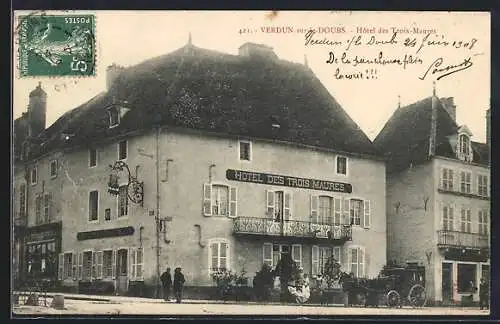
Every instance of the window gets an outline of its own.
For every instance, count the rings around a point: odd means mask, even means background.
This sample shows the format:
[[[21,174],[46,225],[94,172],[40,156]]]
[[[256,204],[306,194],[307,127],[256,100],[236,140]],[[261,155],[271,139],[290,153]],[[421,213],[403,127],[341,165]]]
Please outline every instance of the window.
[[[332,202],[334,200],[330,197],[326,196],[320,196],[319,199],[319,213],[318,222],[320,223],[333,224]]]
[[[97,221],[98,219],[98,191],[97,190],[89,192],[89,221]]]
[[[118,160],[123,160],[127,158],[127,141],[125,140],[118,142]]]
[[[239,143],[239,156],[240,160],[247,161],[251,161],[251,142],[241,141]]]
[[[31,275],[35,275],[39,278],[55,278],[59,277],[59,273],[62,275],[63,271],[62,270],[58,273],[58,255],[56,252],[54,240],[48,242],[32,243],[26,245],[25,261],[26,271]],[[59,255],[60,264],[63,264],[62,256]]]
[[[268,218],[272,218],[276,221],[286,221],[291,219],[291,212],[292,200],[291,193],[284,191],[271,191],[269,189],[266,193],[266,214]]]
[[[40,195],[37,195],[35,198],[35,210],[36,224],[40,224],[43,222],[42,215],[42,210],[41,212],[42,206],[42,198],[44,198]]]
[[[92,258],[92,278],[97,279],[101,279],[103,274],[103,253],[102,251],[98,251],[93,253]]]
[[[87,252],[83,252],[82,257],[83,261],[82,266],[82,280],[86,281],[90,281],[92,277],[93,261],[93,252],[91,251],[85,251]]]
[[[203,214],[206,216],[223,216],[236,217],[237,213],[237,188],[219,184],[204,184],[203,189]]]
[[[345,157],[338,156],[336,160],[336,173],[339,174],[346,175],[347,173],[347,158]]]
[[[113,257],[114,253],[112,250],[105,250],[107,251],[103,251],[103,277],[106,278],[110,278],[114,277],[113,271],[114,267]]]
[[[31,170],[30,176],[31,180],[31,184],[36,184],[37,182],[37,167],[36,165],[32,167]]]
[[[453,190],[453,170],[445,168],[443,168],[442,171],[442,189],[447,190]]]
[[[465,193],[470,193],[471,191],[471,173],[462,171],[460,174],[461,181],[460,182],[460,192]]]
[[[135,249],[130,250],[131,256],[131,276],[132,280],[137,281],[143,281],[143,252],[141,248]]]
[[[110,129],[111,128],[118,126],[120,122],[120,118],[119,109],[115,107],[111,107],[113,108],[108,109]]]
[[[458,263],[457,267],[458,283],[458,293],[467,293],[472,292],[471,288],[477,286],[476,281],[476,274],[477,268],[475,264],[466,264]]]
[[[478,182],[478,195],[483,196],[488,196],[488,176],[484,175],[478,175],[477,180],[478,178],[477,184]]]
[[[123,217],[128,215],[128,185],[124,185],[119,187],[118,202],[118,217]]]
[[[370,223],[371,219],[370,218],[371,208],[370,201],[368,200],[350,199],[350,225],[356,225],[361,226],[366,228],[370,227]]]
[[[484,235],[488,235],[488,211],[484,210],[479,210],[478,213],[478,233]]]
[[[355,277],[360,278],[365,276],[365,271],[364,267],[365,261],[365,256],[364,249],[360,247],[356,248],[350,248],[349,251],[349,255],[348,253],[349,260],[350,272],[354,274]]]
[[[454,221],[454,217],[453,213],[454,213],[453,207],[447,206],[443,206],[442,214],[443,220],[443,230],[448,231],[453,231],[454,229],[454,225],[453,227]]]
[[[459,138],[460,143],[459,145],[460,153],[461,153],[465,155],[469,155],[469,139],[467,135],[462,134]]]
[[[111,210],[110,208],[106,208],[105,211],[105,221],[110,221],[111,219]]]
[[[311,271],[312,275],[324,274],[323,273],[325,269],[325,265],[330,257],[333,256],[338,263],[341,263],[341,247],[326,247],[312,246],[312,267]]]
[[[20,186],[19,195],[19,216],[23,218],[26,216],[26,186],[25,184],[21,184]]]
[[[302,245],[298,244],[289,245],[285,244],[280,244],[264,243],[263,248],[263,263],[267,264],[272,267],[276,266],[281,257],[281,254],[285,252],[287,253],[291,253],[292,258],[294,262],[296,262],[297,266],[302,267]]]
[[[230,266],[229,259],[229,242],[223,239],[217,240],[211,240],[209,247],[210,247],[209,251],[210,255],[209,268],[212,271],[229,270]]]
[[[73,276],[73,272],[72,274],[73,268],[73,253],[65,253],[64,256],[64,263],[63,261],[64,269],[64,279],[72,278]]]
[[[93,167],[97,166],[97,150],[95,149],[89,149],[89,167]]]
[[[43,200],[44,208],[44,218],[45,222],[50,222],[51,220],[51,207],[50,209],[52,197],[50,193],[46,193],[45,195],[44,193],[44,202]]]
[[[51,178],[53,178],[57,177],[58,161],[56,160],[54,160],[50,162],[50,174]]]
[[[471,223],[472,225],[471,218],[471,210],[469,209],[461,209],[461,232],[464,232],[471,233]]]

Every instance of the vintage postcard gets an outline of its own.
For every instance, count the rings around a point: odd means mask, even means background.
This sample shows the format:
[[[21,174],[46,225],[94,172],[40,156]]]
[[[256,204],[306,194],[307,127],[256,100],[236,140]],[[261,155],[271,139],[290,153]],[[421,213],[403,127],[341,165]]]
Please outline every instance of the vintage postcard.
[[[490,296],[490,132],[490,12],[242,11],[13,11],[13,65],[12,290],[12,313],[16,316],[155,314],[161,316],[194,315],[290,315],[294,316],[377,315],[489,315]]]

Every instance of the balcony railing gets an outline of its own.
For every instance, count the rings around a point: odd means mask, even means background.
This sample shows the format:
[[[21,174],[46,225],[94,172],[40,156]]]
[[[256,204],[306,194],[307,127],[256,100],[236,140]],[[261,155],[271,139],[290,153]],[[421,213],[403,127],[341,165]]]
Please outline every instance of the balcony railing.
[[[490,245],[488,236],[483,234],[475,233],[460,232],[456,231],[440,230],[438,233],[438,245],[448,247],[456,247],[481,248],[489,248]]]
[[[459,182],[458,184],[454,183],[452,188],[448,187],[444,187],[442,183],[440,183],[438,187],[438,192],[443,193],[450,194],[472,198],[478,198],[484,200],[489,200],[490,198],[490,194],[488,190],[485,195],[484,193],[479,194],[478,189],[471,186],[471,187],[468,193],[465,187],[463,191],[461,187]]]
[[[233,228],[233,232],[236,234],[248,234],[272,236],[300,237],[317,238],[348,241],[352,239],[352,229],[350,225],[340,225],[322,224],[303,221],[290,220],[278,221],[269,218],[247,217],[239,217],[234,219]]]

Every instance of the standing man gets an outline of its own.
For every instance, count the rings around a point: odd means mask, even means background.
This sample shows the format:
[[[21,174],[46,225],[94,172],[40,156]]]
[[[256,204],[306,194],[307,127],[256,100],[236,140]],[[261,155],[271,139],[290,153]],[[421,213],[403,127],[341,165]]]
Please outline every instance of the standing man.
[[[168,267],[164,273],[162,274],[160,278],[162,283],[163,291],[163,296],[165,301],[169,301],[171,287],[172,285],[172,281],[171,272],[170,274],[171,269]]]
[[[295,263],[289,253],[288,249],[284,248],[280,259],[278,262],[274,272],[279,278],[280,281],[281,301],[284,302],[288,301],[289,294],[288,291],[288,284],[292,279],[295,268]]]
[[[182,297],[183,288],[185,281],[184,275],[182,274],[181,269],[180,267],[179,267],[175,269],[174,274],[174,278],[173,283],[174,291],[176,298],[176,303],[181,303]]]
[[[489,289],[487,281],[483,278],[481,278],[480,282],[479,291],[479,295],[480,300],[479,302],[481,311],[483,309],[488,309],[489,307]]]

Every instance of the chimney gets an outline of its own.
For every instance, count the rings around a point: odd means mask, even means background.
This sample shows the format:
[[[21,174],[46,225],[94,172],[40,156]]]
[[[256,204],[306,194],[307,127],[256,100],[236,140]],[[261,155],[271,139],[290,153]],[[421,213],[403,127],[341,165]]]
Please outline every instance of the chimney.
[[[28,115],[28,135],[33,137],[45,130],[46,124],[46,101],[47,95],[41,86],[41,82],[39,82],[37,87],[29,94]]]
[[[258,57],[263,57],[267,58],[276,59],[278,58],[276,54],[274,52],[273,48],[263,44],[259,44],[247,42],[248,43],[245,43],[239,47],[239,55],[241,56]]]
[[[109,90],[115,82],[120,75],[124,69],[124,67],[117,65],[114,62],[113,64],[107,67],[106,74],[106,84],[107,90]]]
[[[447,98],[442,98],[440,99],[443,106],[453,120],[454,121],[456,122],[456,106],[454,103],[454,99],[453,97],[449,97]]]
[[[491,120],[490,109],[488,109],[486,113],[486,142],[488,145],[489,147],[491,144]]]
[[[432,99],[431,104],[431,121],[429,139],[429,150],[428,155],[430,156],[434,156],[435,154],[436,139],[437,127],[437,101],[439,100],[436,95],[436,93],[435,82],[433,82],[433,94],[431,98]]]

